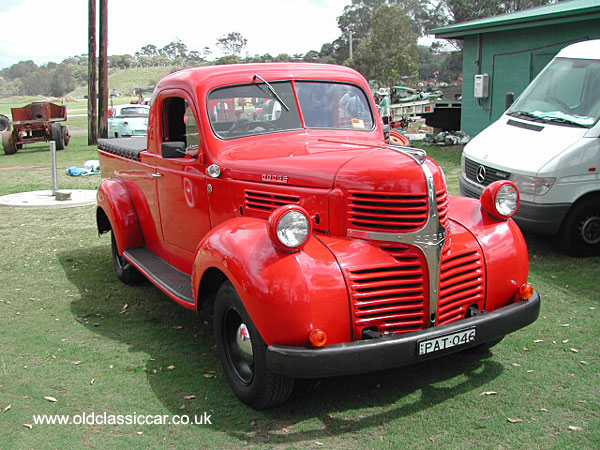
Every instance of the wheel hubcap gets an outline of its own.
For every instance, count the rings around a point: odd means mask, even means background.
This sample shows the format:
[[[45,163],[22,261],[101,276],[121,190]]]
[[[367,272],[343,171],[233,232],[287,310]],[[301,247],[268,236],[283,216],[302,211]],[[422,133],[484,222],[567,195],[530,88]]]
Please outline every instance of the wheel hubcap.
[[[243,322],[241,317],[235,309],[230,309],[226,314],[224,318],[223,329],[223,336],[228,360],[231,367],[241,382],[247,385],[251,383],[254,375],[254,363],[251,336],[247,325]]]
[[[580,229],[581,234],[583,241],[590,245],[594,245],[600,243],[600,216],[592,216],[585,219],[582,223]]]

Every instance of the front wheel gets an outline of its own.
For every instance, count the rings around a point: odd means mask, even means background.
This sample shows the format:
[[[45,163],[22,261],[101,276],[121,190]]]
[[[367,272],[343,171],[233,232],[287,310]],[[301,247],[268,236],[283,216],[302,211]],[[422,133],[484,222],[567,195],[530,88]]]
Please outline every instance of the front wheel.
[[[139,271],[128,261],[122,256],[119,253],[115,237],[114,236],[114,232],[111,232],[111,246],[114,269],[118,279],[126,284],[130,284],[131,285],[139,283],[143,278]]]
[[[568,214],[561,228],[560,235],[560,239],[561,245],[566,252],[574,256],[587,256],[600,255],[600,197],[597,196],[586,199],[576,204]]]
[[[219,289],[216,297],[214,313],[214,333],[220,359],[227,379],[231,387],[240,400],[249,406],[258,410],[273,407],[286,401],[293,391],[294,379],[273,373],[266,366],[266,345],[253,323],[233,285],[229,282],[225,282]]]

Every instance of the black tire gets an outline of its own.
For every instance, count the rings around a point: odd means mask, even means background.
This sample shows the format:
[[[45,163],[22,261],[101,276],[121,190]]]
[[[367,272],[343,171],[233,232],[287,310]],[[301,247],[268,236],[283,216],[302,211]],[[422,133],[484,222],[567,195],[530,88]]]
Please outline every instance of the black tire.
[[[64,147],[68,146],[70,139],[70,134],[67,127],[63,125],[62,128],[62,133],[63,137]]]
[[[64,148],[64,139],[62,127],[59,123],[53,123],[52,126],[51,133],[51,137],[54,142],[55,140],[56,146],[56,150],[63,150]]]
[[[593,196],[576,203],[570,210],[561,227],[560,233],[560,242],[563,249],[568,253],[574,256],[589,256],[600,255],[600,196]]]
[[[231,387],[240,400],[252,408],[259,410],[276,406],[283,403],[291,396],[294,385],[294,379],[276,374],[266,368],[266,345],[248,314],[238,294],[230,282],[226,281],[219,289],[216,296],[214,312],[214,333],[220,359],[227,379]],[[242,328],[242,324],[246,326],[244,333],[250,344],[245,351],[238,345],[238,334]]]
[[[113,262],[116,275],[119,280],[126,284],[132,285],[137,284],[144,278],[139,271],[127,261],[124,257],[119,255],[118,249],[114,235],[114,232],[111,232],[111,246]]]
[[[9,155],[14,154],[18,151],[17,145],[15,145],[14,138],[12,132],[8,131],[6,131],[2,133],[2,143],[5,155]]]

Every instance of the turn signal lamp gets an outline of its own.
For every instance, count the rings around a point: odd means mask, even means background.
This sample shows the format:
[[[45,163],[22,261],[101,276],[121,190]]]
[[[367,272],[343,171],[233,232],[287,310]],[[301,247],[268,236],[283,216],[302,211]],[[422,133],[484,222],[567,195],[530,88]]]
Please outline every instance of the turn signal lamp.
[[[532,285],[528,283],[524,283],[519,289],[519,293],[522,299],[528,299],[532,297],[534,293],[534,289]]]
[[[520,197],[518,189],[515,184],[507,180],[493,182],[484,189],[481,198],[481,203],[482,207],[488,214],[497,219],[502,220],[506,220],[512,216],[517,212],[520,202]]]
[[[311,344],[315,347],[321,347],[325,345],[327,341],[327,336],[325,332],[321,330],[317,329],[313,329],[315,330],[312,330],[309,336],[309,340]]]

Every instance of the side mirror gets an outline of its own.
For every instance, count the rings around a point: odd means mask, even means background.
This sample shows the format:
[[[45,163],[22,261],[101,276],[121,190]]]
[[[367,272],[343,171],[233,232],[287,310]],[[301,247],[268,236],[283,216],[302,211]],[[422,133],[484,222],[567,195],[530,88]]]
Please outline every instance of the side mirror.
[[[514,92],[508,92],[506,93],[505,102],[505,108],[508,109],[514,102],[514,96],[515,96]]]
[[[161,146],[162,158],[180,158],[188,156],[186,152],[186,146],[185,142],[178,141],[174,142],[163,142]]]

